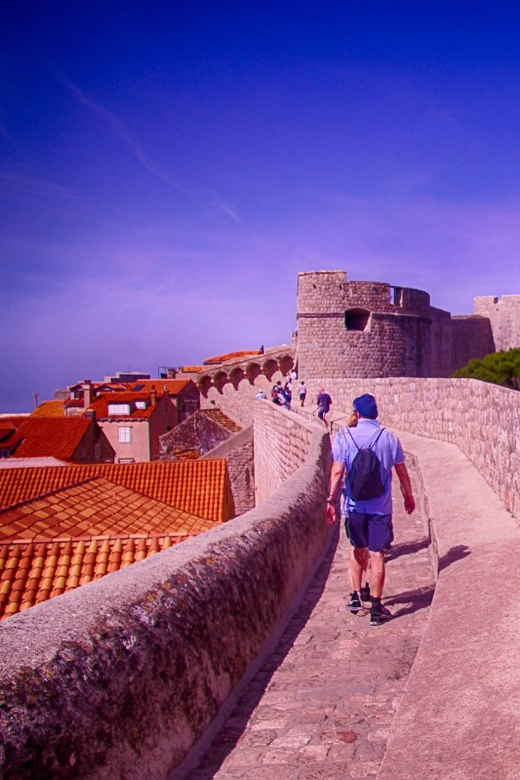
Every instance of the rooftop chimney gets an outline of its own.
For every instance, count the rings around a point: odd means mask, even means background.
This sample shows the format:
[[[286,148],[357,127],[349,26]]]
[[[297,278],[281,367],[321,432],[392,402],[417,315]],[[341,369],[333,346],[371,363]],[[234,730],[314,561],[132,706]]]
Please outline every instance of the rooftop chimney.
[[[155,405],[157,400],[157,393],[155,389],[156,388],[153,388],[150,393],[150,397],[151,405]]]
[[[84,407],[84,409],[88,409],[91,403],[92,399],[92,385],[91,380],[84,380],[82,384]]]

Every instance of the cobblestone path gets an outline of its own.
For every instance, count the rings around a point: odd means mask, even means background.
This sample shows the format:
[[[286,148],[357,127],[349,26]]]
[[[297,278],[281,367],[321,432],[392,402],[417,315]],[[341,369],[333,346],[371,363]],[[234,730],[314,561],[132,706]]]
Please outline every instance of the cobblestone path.
[[[396,542],[388,558],[387,580],[383,602],[392,610],[395,618],[383,625],[370,628],[368,616],[352,616],[346,608],[346,598],[350,588],[347,570],[348,549],[343,530],[337,534],[298,611],[287,627],[276,649],[254,678],[198,767],[189,772],[190,780],[230,779],[259,780],[325,780],[376,777],[385,749],[388,732],[424,631],[433,592],[433,575],[421,518],[417,510],[411,517],[405,515],[397,488],[394,499]]]

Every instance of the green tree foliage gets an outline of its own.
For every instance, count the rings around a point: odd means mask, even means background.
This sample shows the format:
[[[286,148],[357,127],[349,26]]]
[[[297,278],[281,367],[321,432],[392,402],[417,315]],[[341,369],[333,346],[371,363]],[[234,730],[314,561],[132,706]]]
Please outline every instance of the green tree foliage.
[[[520,348],[514,348],[507,351],[501,351],[487,355],[482,359],[473,359],[468,362],[466,366],[457,370],[452,376],[456,378],[472,378],[487,382],[494,383],[511,389],[520,390]]]

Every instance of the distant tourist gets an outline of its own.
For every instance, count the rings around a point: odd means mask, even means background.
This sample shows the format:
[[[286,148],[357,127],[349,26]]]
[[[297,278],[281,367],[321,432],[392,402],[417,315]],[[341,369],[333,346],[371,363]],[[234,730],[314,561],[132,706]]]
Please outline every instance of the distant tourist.
[[[280,406],[285,406],[285,398],[282,385],[280,380],[278,380],[272,389],[271,394],[271,398],[273,403]]]
[[[267,397],[265,393],[262,389],[260,389],[255,396],[255,399],[258,400],[267,399]]]
[[[285,407],[290,410],[291,406],[292,396],[292,392],[291,381],[287,380],[284,387],[283,392],[284,397],[285,401]]]
[[[391,488],[393,467],[399,480],[406,513],[411,514],[415,508],[415,502],[402,448],[398,439],[377,421],[378,410],[375,398],[368,393],[353,400],[353,412],[345,427],[335,437],[332,449],[334,461],[331,474],[329,495],[327,501],[327,521],[334,524],[338,516],[337,502],[343,481],[345,527],[351,546],[349,562],[350,575],[352,587],[348,607],[354,615],[363,610],[363,601],[370,601],[370,625],[377,626],[391,618],[391,613],[381,602],[385,576],[385,550],[389,548],[394,538],[392,520],[392,501]],[[371,570],[371,585],[362,587],[362,577],[369,561]],[[355,434],[350,431],[355,426]]]
[[[300,406],[303,407],[304,406],[307,392],[306,386],[304,381],[302,380],[299,387],[298,388],[298,397],[300,402]]]
[[[317,410],[318,418],[322,421],[328,429],[328,424],[326,416],[330,410],[332,403],[331,395],[327,394],[322,386],[319,391],[317,398]]]
[[[293,368],[290,374],[291,381],[295,381],[297,378],[297,373],[294,368]]]

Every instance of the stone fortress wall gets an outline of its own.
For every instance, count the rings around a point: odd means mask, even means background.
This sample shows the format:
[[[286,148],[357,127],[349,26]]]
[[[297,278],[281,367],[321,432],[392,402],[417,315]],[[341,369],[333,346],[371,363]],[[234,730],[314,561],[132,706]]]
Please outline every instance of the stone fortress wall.
[[[393,376],[446,377],[473,357],[482,357],[495,349],[488,314],[458,318],[455,325],[450,313],[431,306],[429,295],[423,291],[376,282],[348,281],[345,271],[300,272],[298,279],[297,328],[297,359],[300,375],[310,379],[316,377],[324,378]]]
[[[474,302],[475,314],[488,319],[492,329],[495,348],[497,351],[510,349],[512,347],[520,347],[520,295],[505,295],[501,297],[486,296],[482,297],[475,297]]]
[[[272,385],[294,367],[303,380],[367,377],[447,377],[473,358],[480,358],[497,350],[506,350],[520,345],[520,295],[474,298],[474,314],[453,316],[448,312],[431,306],[428,292],[378,282],[348,281],[346,271],[317,271],[298,274],[297,327],[292,344],[268,349],[265,354],[210,367],[193,377],[202,392],[201,407],[217,406],[243,425],[251,424],[251,399],[260,388],[269,396]]]

